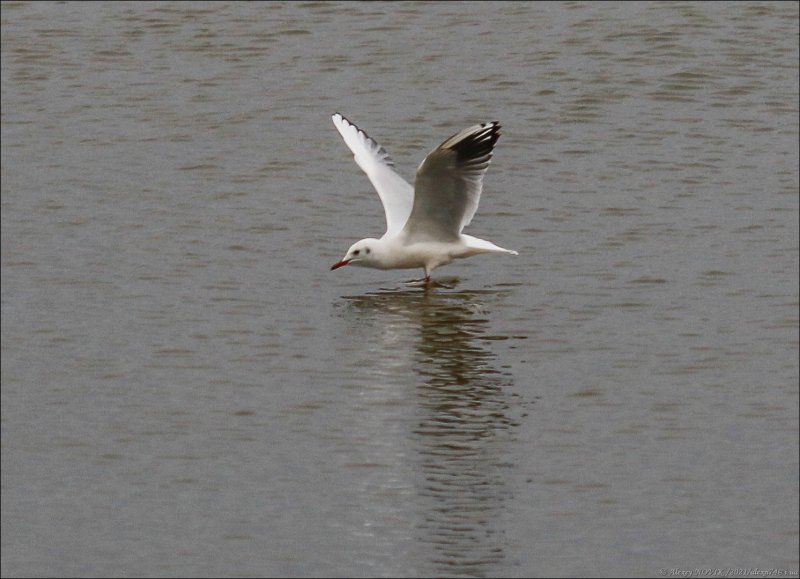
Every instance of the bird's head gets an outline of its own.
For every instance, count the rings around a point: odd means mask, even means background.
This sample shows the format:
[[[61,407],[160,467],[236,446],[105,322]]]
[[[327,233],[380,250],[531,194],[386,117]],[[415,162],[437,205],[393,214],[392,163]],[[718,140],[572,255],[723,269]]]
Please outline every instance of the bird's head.
[[[330,270],[334,270],[346,265],[350,265],[366,267],[379,267],[376,255],[376,250],[379,244],[379,240],[372,238],[367,238],[354,243],[349,249],[344,258],[333,265]]]

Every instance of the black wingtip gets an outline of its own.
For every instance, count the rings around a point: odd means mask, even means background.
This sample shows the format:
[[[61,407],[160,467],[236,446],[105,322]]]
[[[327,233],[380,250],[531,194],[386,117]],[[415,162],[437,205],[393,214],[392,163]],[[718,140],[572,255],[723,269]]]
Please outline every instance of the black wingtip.
[[[500,130],[501,126],[498,121],[493,121],[488,123],[481,123],[479,129],[474,131],[455,143],[447,147],[457,153],[459,160],[486,160],[490,159],[494,148],[500,136]]]

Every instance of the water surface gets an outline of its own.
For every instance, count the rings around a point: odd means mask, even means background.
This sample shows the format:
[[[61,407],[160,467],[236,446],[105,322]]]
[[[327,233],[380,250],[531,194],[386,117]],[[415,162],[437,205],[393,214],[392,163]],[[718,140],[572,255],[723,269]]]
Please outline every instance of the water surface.
[[[6,3],[2,4],[2,572],[4,576],[654,576],[664,569],[749,568],[798,570],[798,4],[794,3]],[[339,110],[387,148],[407,180],[426,152],[466,125],[498,118],[504,127],[470,233],[521,252],[519,256],[479,256],[437,269],[438,286],[429,291],[404,283],[422,272],[328,269],[356,239],[382,234],[381,204],[329,120]]]

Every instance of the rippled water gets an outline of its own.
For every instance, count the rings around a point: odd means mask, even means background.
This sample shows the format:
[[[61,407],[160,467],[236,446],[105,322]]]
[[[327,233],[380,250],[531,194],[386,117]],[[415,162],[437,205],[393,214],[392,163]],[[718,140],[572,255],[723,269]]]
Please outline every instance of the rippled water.
[[[797,3],[2,3],[2,572],[4,576],[652,576],[676,570],[746,568],[798,570],[798,7]],[[381,204],[329,120],[340,110],[388,149],[407,180],[425,153],[464,125],[498,118],[504,128],[470,233],[520,251],[520,256],[478,256],[437,270],[438,285],[430,291],[403,282],[421,272],[328,269],[355,239],[382,234]]]

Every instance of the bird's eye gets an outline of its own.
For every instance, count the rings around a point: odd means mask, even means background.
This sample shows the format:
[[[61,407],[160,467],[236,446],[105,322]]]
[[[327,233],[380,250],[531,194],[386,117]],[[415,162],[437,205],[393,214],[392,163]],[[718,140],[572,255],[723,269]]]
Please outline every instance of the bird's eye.
[[[359,256],[360,250],[355,250],[353,253],[353,255],[357,256],[358,254]]]

